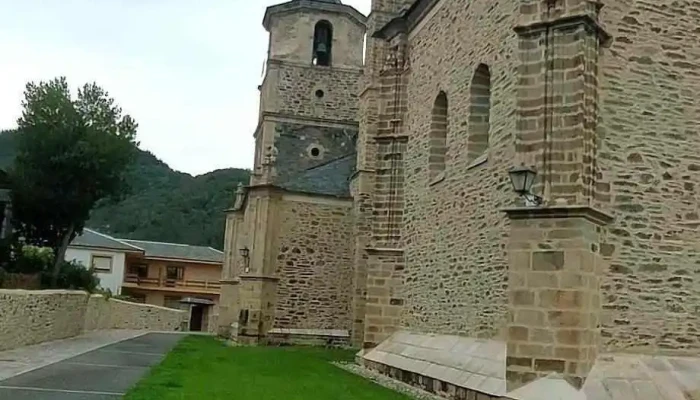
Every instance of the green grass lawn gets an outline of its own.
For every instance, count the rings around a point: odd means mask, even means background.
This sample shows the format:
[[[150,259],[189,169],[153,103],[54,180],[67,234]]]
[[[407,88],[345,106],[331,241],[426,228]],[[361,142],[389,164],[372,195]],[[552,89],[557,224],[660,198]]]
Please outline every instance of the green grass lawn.
[[[214,400],[218,399],[235,400],[409,400],[406,396],[382,387],[330,364],[331,361],[351,360],[354,353],[350,351],[302,347],[229,347],[210,337],[190,336],[185,338],[169,353],[161,364],[157,366],[125,396],[126,400],[184,400],[191,399]]]

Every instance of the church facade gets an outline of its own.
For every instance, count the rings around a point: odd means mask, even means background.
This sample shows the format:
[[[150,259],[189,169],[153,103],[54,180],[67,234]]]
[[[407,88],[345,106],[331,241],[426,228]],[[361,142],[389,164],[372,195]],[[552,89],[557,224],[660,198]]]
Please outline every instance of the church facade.
[[[559,393],[561,398],[630,398],[643,391],[649,399],[700,399],[700,209],[700,159],[694,146],[700,132],[700,47],[696,42],[700,2],[602,0],[374,0],[368,18],[337,0],[293,0],[267,9],[264,24],[271,37],[266,75],[262,87],[254,171],[249,187],[241,188],[227,218],[225,261],[219,321],[222,333],[246,342],[349,342],[364,349],[360,357],[367,366],[450,398],[542,398],[543,393]],[[510,174],[517,168],[538,174],[524,201],[514,190]]]

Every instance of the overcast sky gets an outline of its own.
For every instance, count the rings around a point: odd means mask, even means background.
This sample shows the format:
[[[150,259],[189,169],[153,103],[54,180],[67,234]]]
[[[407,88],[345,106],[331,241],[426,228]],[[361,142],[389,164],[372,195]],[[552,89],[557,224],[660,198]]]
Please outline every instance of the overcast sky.
[[[261,82],[268,37],[261,23],[266,6],[282,2],[277,0],[69,0],[0,0],[0,129],[12,128],[20,114],[20,103],[26,82],[50,79],[65,75],[73,88],[94,80],[108,91],[126,112],[132,115],[140,125],[138,136],[142,148],[149,150],[175,169],[197,175],[217,169],[231,167],[252,168],[253,144],[252,136],[257,120],[259,93],[256,88]],[[343,0],[365,14],[369,12],[370,0]]]

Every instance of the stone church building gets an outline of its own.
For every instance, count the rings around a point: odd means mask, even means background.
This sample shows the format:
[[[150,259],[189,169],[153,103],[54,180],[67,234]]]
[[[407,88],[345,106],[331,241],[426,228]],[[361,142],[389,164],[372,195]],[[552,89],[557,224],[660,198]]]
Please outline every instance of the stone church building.
[[[249,185],[238,190],[234,205],[227,213],[225,261],[219,321],[221,333],[247,343],[350,343],[363,349],[358,358],[365,366],[451,399],[700,399],[700,27],[700,0],[373,0],[369,17],[337,0],[293,0],[267,8],[263,23],[270,36],[266,73],[262,83],[253,175]],[[536,173],[532,188],[519,178]]]

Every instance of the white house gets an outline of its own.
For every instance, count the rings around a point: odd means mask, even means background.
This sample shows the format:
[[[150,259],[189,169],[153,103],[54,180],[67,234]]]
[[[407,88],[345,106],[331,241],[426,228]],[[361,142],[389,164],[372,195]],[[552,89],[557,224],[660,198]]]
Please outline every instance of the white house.
[[[75,238],[68,248],[65,257],[66,261],[76,261],[87,267],[92,267],[96,270],[96,275],[100,280],[100,286],[104,289],[108,289],[114,294],[121,294],[121,290],[124,279],[126,259],[127,253],[143,253],[142,249],[128,244],[122,241],[86,228],[81,235]]]

